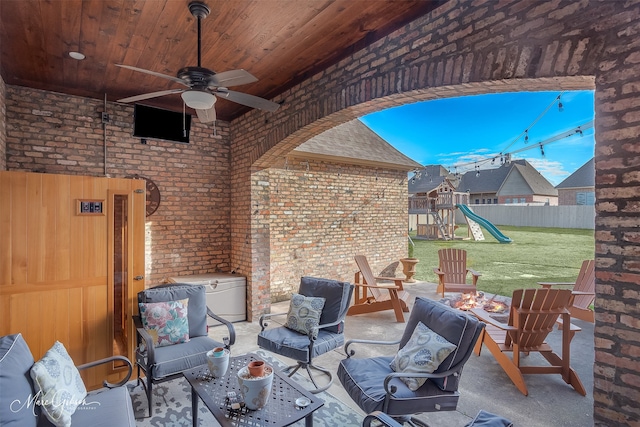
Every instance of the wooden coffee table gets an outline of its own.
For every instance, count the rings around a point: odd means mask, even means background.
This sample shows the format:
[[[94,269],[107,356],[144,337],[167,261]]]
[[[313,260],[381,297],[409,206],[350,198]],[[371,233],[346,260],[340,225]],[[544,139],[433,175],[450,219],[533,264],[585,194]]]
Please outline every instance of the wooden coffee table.
[[[235,427],[246,426],[270,426],[279,427],[288,426],[304,418],[306,427],[313,427],[313,412],[324,405],[323,401],[307,391],[300,385],[275,368],[272,388],[267,405],[259,410],[249,410],[245,408],[237,411],[231,410],[226,401],[227,392],[233,391],[240,395],[240,391],[237,379],[237,372],[253,360],[260,360],[259,356],[252,354],[230,357],[227,373],[222,378],[211,378],[207,364],[184,371],[183,375],[191,385],[192,391],[192,402],[193,426],[198,426],[198,401],[201,400],[223,427],[231,426]],[[306,397],[311,403],[302,409],[296,406],[296,399]]]

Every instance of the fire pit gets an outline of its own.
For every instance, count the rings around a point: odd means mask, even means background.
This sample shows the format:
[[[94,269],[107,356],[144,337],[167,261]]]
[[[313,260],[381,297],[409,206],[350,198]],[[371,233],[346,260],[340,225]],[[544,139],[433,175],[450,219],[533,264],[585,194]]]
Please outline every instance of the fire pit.
[[[497,295],[490,295],[488,299],[484,292],[478,291],[479,292],[466,294],[460,293],[454,293],[440,300],[440,302],[453,308],[465,311],[467,311],[473,308],[480,308],[491,313],[495,313],[495,316],[491,316],[502,322],[507,322],[510,305],[510,298]]]

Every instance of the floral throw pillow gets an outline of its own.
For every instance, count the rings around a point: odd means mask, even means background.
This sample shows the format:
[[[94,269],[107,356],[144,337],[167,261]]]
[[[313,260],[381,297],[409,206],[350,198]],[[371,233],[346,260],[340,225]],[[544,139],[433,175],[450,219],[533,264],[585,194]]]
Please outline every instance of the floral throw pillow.
[[[165,302],[143,303],[139,303],[140,315],[144,329],[150,334],[153,340],[154,347],[161,347],[189,341],[189,326],[187,317],[188,311],[188,298],[185,299]]]
[[[398,351],[397,356],[390,362],[390,367],[394,372],[413,373],[433,373],[447,357],[457,346],[451,343],[444,338],[433,331],[419,321],[411,337],[404,347]],[[426,382],[427,378],[400,378],[407,386],[410,390],[415,391]]]
[[[36,394],[43,413],[52,424],[59,427],[66,427],[71,425],[71,417],[88,394],[79,372],[65,348],[60,342],[56,342],[45,354],[43,358],[34,364],[30,371],[30,375],[33,380]]]
[[[325,302],[325,298],[319,297],[308,297],[298,294],[293,294],[290,303],[287,319],[285,326],[288,328],[307,335],[311,331],[313,331],[313,337],[317,338],[318,331],[316,327],[319,325],[319,322]]]

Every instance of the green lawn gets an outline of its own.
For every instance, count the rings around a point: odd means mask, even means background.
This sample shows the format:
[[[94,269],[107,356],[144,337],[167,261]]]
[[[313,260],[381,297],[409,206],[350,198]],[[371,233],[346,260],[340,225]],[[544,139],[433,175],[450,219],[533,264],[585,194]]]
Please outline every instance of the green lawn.
[[[420,260],[417,266],[416,279],[426,281],[437,282],[437,277],[433,270],[438,264],[438,248],[458,248],[467,250],[468,266],[482,274],[478,281],[478,289],[495,294],[511,296],[513,290],[521,288],[536,287],[538,281],[570,282],[575,280],[583,260],[594,258],[594,230],[500,226],[500,230],[514,241],[508,244],[501,244],[483,229],[486,241],[467,240],[439,241],[415,240],[414,256]],[[455,234],[459,237],[467,237],[467,225],[461,225]]]

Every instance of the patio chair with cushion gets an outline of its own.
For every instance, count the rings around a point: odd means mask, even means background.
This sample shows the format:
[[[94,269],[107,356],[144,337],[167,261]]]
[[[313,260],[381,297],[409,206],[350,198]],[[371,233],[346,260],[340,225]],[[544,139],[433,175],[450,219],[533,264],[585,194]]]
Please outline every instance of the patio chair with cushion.
[[[5,426],[30,427],[41,426],[65,426],[118,427],[123,426],[134,427],[136,423],[131,398],[125,385],[132,373],[132,363],[124,356],[115,356],[84,364],[76,367],[62,343],[56,342],[40,361],[35,362],[31,352],[21,333],[0,337],[0,425]],[[128,369],[126,376],[116,384],[104,383],[104,388],[87,392],[79,372],[88,368],[115,361],[125,364]]]
[[[341,360],[338,370],[338,376],[344,388],[356,404],[367,414],[380,410],[400,423],[409,422],[422,426],[427,425],[411,415],[418,413],[455,410],[460,396],[458,389],[462,368],[469,358],[484,326],[477,318],[429,299],[417,297],[401,340],[393,341],[349,340],[345,345],[346,359]],[[352,347],[365,346],[399,345],[397,355],[366,358],[357,358]]]
[[[235,342],[235,329],[230,322],[216,315],[207,307],[205,289],[204,285],[168,284],[147,289],[138,293],[140,316],[133,316],[137,331],[136,363],[138,368],[138,382],[142,381],[147,397],[150,417],[152,407],[153,385],[159,383],[180,377],[184,370],[207,363],[206,353],[217,347],[230,348]],[[226,326],[229,336],[223,338],[221,342],[208,337],[208,318],[215,320],[215,326]],[[145,381],[140,378],[141,370],[146,375]]]
[[[344,321],[353,291],[353,285],[347,282],[311,277],[302,277],[298,293],[293,295],[288,313],[265,314],[260,317],[260,324],[262,329],[258,336],[257,342],[260,347],[271,352],[296,360],[297,364],[287,367],[284,372],[289,372],[289,378],[301,368],[305,369],[314,386],[310,393],[317,393],[329,388],[333,381],[332,372],[314,364],[313,359],[332,350],[338,348],[344,344]],[[282,326],[268,328],[270,322],[274,317],[286,315],[286,323]],[[317,370],[328,377],[328,382],[320,386],[313,375],[311,369]]]

